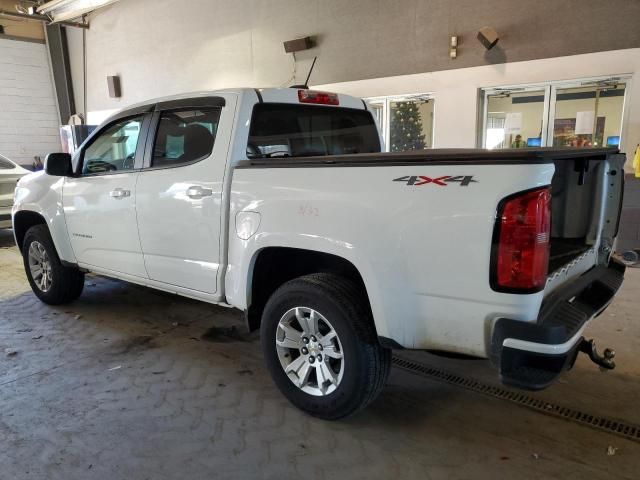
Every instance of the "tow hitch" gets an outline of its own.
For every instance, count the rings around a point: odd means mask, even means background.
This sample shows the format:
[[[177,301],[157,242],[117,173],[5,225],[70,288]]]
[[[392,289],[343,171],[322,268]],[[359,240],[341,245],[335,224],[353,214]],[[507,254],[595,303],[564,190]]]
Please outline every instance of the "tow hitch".
[[[615,351],[609,348],[604,349],[602,357],[598,352],[595,341],[593,339],[589,340],[583,339],[580,345],[580,351],[587,354],[591,360],[599,366],[603,370],[611,370],[615,368],[615,364],[614,360],[615,355]]]

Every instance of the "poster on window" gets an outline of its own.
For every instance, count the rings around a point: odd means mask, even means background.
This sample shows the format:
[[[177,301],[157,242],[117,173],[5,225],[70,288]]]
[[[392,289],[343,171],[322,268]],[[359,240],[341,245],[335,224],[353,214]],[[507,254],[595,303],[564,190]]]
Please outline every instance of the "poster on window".
[[[517,134],[521,133],[522,125],[522,112],[514,112],[512,113],[507,113],[505,119],[505,135],[513,134]]]
[[[595,115],[595,111],[581,111],[576,114],[576,121],[575,134],[578,135],[582,134],[591,135],[593,134],[594,126]]]

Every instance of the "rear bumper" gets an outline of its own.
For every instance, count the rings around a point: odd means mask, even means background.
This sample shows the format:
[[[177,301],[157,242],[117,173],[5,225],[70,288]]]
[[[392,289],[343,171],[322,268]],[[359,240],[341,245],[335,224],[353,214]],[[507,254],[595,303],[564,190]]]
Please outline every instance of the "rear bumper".
[[[544,300],[538,319],[533,323],[504,318],[498,320],[495,324],[492,336],[491,354],[492,359],[499,369],[502,382],[508,385],[531,390],[543,389],[553,383],[562,372],[571,368],[574,363],[583,339],[582,333],[588,321],[605,310],[622,284],[625,268],[622,264],[612,259],[608,266],[595,267],[567,285],[555,291]]]

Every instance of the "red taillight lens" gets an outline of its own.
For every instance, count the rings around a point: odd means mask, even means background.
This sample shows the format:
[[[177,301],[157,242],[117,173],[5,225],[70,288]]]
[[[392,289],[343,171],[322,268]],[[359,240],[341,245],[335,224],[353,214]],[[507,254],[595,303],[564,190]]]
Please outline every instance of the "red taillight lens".
[[[493,290],[517,293],[530,293],[542,290],[545,284],[548,269],[551,216],[551,194],[549,186],[515,195],[507,198],[501,202],[498,212],[492,259],[492,286]]]
[[[317,91],[307,90],[298,90],[298,98],[301,103],[308,103],[330,105],[339,105],[339,99],[337,94]]]

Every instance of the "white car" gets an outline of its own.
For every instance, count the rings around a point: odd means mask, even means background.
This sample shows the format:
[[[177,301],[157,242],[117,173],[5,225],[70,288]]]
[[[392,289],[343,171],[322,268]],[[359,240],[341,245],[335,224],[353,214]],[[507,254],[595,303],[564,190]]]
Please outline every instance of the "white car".
[[[19,179],[32,172],[21,167],[4,156],[0,155],[0,228],[11,228],[11,210],[13,205],[14,191]]]
[[[545,388],[573,364],[579,351],[585,351],[600,367],[613,368],[612,351],[601,357],[582,335],[587,323],[606,309],[622,282],[625,267],[610,258],[618,223],[625,156],[612,149],[427,150],[401,153],[380,153],[381,144],[373,115],[362,100],[344,95],[291,88],[223,90],[154,100],[122,110],[96,129],[72,158],[67,154],[49,154],[44,172],[23,178],[17,188],[13,213],[14,230],[33,292],[46,304],[73,302],[81,293],[87,271],[245,311],[249,329],[260,329],[265,364],[278,387],[291,402],[308,413],[331,420],[352,414],[370,403],[383,388],[390,366],[392,348],[450,352],[491,359],[505,384],[531,389]]]

